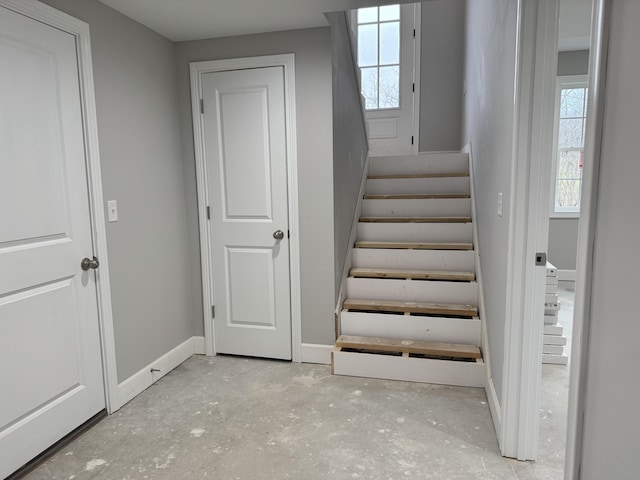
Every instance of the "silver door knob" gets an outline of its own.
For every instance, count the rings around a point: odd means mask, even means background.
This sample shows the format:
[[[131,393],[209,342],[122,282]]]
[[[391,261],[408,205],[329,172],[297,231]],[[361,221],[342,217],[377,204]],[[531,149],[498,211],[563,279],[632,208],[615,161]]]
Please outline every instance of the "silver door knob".
[[[276,230],[273,234],[273,238],[275,238],[277,240],[281,240],[284,236],[284,232],[281,230]]]
[[[82,270],[86,271],[90,269],[96,269],[99,267],[99,263],[98,259],[94,256],[93,259],[90,259],[85,257],[81,262],[81,266]]]

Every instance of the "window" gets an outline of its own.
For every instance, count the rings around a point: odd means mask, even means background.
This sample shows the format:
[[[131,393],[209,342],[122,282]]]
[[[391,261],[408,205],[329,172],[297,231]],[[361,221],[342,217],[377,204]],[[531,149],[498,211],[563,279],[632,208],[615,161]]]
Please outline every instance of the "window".
[[[573,76],[571,77],[560,77],[558,83],[556,125],[556,132],[557,146],[555,158],[555,177],[552,216],[576,216],[580,211],[580,201],[582,182],[582,173],[584,154],[587,99],[587,81],[585,76]]]
[[[361,90],[365,100],[365,110],[372,110],[400,108],[400,5],[389,5],[378,7],[362,8],[357,10],[357,29],[358,65],[361,70]]]

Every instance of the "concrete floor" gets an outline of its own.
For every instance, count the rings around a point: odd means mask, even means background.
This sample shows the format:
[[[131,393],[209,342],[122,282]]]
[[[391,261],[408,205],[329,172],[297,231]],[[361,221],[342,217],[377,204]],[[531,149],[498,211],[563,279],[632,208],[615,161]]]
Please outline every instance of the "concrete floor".
[[[31,480],[134,479],[300,480],[325,479],[539,479],[560,480],[562,476],[566,422],[566,386],[568,382],[568,367],[544,365],[541,410],[540,460],[535,463],[513,461],[500,456],[484,390],[465,388],[332,376],[327,366],[221,356],[210,358],[195,356],[164,377],[113,415],[107,418],[26,477]]]

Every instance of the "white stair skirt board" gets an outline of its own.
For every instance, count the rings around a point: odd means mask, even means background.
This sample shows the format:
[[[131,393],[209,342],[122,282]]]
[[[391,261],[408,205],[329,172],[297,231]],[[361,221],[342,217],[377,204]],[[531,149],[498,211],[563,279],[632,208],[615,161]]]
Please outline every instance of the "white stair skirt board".
[[[360,222],[358,225],[358,233],[357,237],[359,241],[387,241],[410,242],[472,242],[472,223],[388,223]]]
[[[361,268],[418,268],[428,270],[444,270],[456,272],[475,272],[474,251],[428,250],[377,249],[355,248],[352,251],[352,267]]]
[[[165,354],[149,364],[119,384],[117,388],[117,394],[118,399],[113,411],[117,410],[165,375],[195,354],[204,354],[204,337],[195,336],[188,339]],[[150,371],[153,369],[158,371]]]
[[[468,155],[464,153],[453,152],[449,153],[444,152],[440,153],[425,153],[416,155],[385,157],[371,157],[369,175],[375,175],[426,173],[468,172]]]
[[[564,347],[563,346],[555,345],[543,345],[543,354],[545,354],[562,355],[564,351]]]
[[[545,311],[544,321],[545,325],[553,325],[557,324],[558,321],[557,310],[555,314],[546,314],[546,312]]]
[[[392,179],[368,179],[366,183],[365,192],[366,195],[382,194],[390,194],[453,193],[470,193],[470,184],[469,177],[442,177],[440,178],[414,178]]]
[[[314,344],[309,344],[303,343],[301,349],[301,359],[302,363],[324,364],[328,365],[331,364],[331,355],[334,345]]]
[[[364,199],[361,216],[370,217],[399,216],[442,217],[454,217],[471,216],[471,200],[467,198],[459,199]]]
[[[428,383],[472,387],[484,387],[485,381],[484,375],[485,365],[481,360],[474,362],[452,361],[400,356],[350,352],[346,352],[336,348],[333,352],[333,374],[340,375]]]
[[[347,281],[347,298],[358,299],[402,301],[413,302],[426,302],[451,304],[478,305],[478,290],[476,282],[462,282],[407,280],[403,280],[380,278],[355,278],[349,277]]]
[[[562,336],[554,335],[544,335],[543,338],[543,345],[555,345],[562,346],[566,345],[567,341],[566,337]]]
[[[481,322],[477,317],[472,319],[449,317],[434,317],[414,315],[353,312],[341,311],[341,334],[345,335],[399,339],[408,339],[435,342],[468,344],[480,346],[481,338]]]
[[[559,336],[563,335],[563,332],[564,328],[560,325],[545,325],[544,328],[544,335],[548,335]]]
[[[561,355],[543,354],[542,357],[542,363],[544,364],[548,364],[567,365],[568,363],[568,356],[566,355]]]

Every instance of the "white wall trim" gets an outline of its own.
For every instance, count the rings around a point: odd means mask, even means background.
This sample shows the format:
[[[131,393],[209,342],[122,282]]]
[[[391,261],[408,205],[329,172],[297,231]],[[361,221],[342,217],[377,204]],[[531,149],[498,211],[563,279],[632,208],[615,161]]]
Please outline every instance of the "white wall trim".
[[[288,189],[288,210],[290,235],[290,275],[291,309],[292,361],[301,362],[302,330],[300,246],[297,142],[296,121],[295,74],[294,54],[284,54],[198,62],[190,63],[190,73],[196,168],[203,290],[204,323],[206,355],[215,355],[215,345],[213,321],[210,315],[213,295],[213,285],[211,268],[210,233],[208,228],[204,228],[208,223],[206,215],[206,207],[209,203],[206,182],[206,159],[204,149],[204,129],[199,103],[202,96],[202,76],[207,73],[232,70],[278,66],[284,66],[286,116]]]
[[[100,159],[91,47],[89,24],[35,0],[0,0],[0,5],[68,33],[76,38],[81,103],[87,171],[94,254],[100,261],[100,268],[95,271],[96,277],[99,325],[101,340],[103,373],[105,390],[105,401],[107,410],[110,414],[118,408],[116,391],[117,375],[109,270]]]
[[[512,171],[510,190],[509,229],[505,334],[504,376],[501,395],[502,417],[501,450],[503,455],[521,460],[535,460],[537,456],[539,417],[538,407],[540,394],[544,297],[546,268],[535,264],[535,253],[547,251],[549,218],[548,209],[550,164],[553,151],[553,119],[557,62],[558,0],[518,0]]]
[[[565,480],[578,480],[581,476],[581,467],[583,444],[583,433],[588,372],[588,354],[590,337],[593,260],[597,223],[598,184],[601,156],[605,104],[606,70],[609,35],[611,2],[606,0],[594,0],[593,5],[589,67],[586,144],[585,145],[585,167],[583,174],[581,209],[578,238],[576,292],[573,324],[569,392],[566,451],[565,456]]]
[[[172,370],[188,359],[193,355],[197,353],[196,347],[201,347],[204,340],[203,337],[196,337],[194,336],[186,340],[168,352],[141,369],[137,372],[119,384],[117,386],[117,392],[119,408],[124,405]],[[152,369],[161,370],[152,372]]]
[[[324,364],[328,365],[331,364],[331,353],[335,345],[309,344],[303,343],[302,346],[302,363]]]
[[[471,206],[472,217],[475,273],[478,287],[478,306],[481,325],[481,344],[483,359],[486,365],[485,372],[485,390],[491,415],[499,445],[501,441],[502,425],[502,413],[499,399],[495,387],[492,376],[490,350],[488,341],[486,307],[484,299],[483,284],[480,259],[478,226],[477,221],[475,195],[473,163],[473,153],[472,144],[468,143],[461,151],[468,154],[469,166]]]
[[[561,281],[576,281],[576,271],[578,270],[567,270],[559,269],[557,270],[558,276],[558,280]]]

